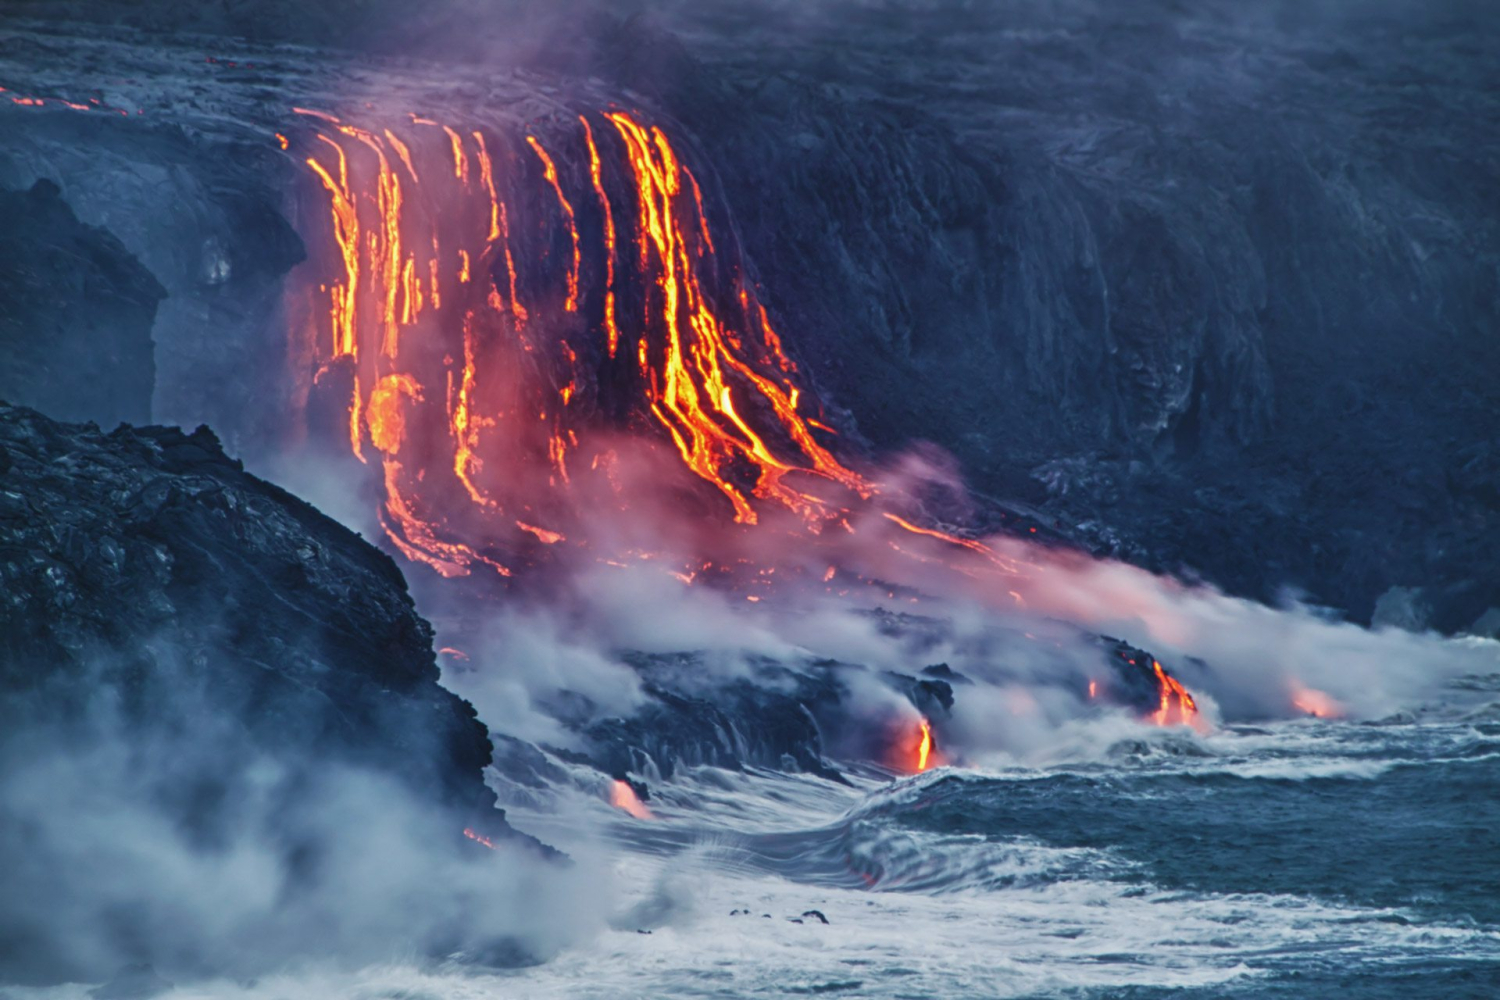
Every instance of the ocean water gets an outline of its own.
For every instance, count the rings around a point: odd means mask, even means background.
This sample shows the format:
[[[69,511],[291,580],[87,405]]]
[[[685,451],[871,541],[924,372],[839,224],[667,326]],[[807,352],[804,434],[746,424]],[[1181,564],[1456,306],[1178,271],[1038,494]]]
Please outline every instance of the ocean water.
[[[1120,998],[1500,998],[1500,723],[1477,721],[1384,725],[1311,721],[1224,728],[1206,736],[1134,725],[1096,750],[1045,764],[1004,763],[898,778],[868,772],[844,786],[801,775],[699,768],[655,789],[652,819],[634,819],[593,797],[569,792],[509,811],[516,825],[570,851],[605,874],[598,904],[612,909],[609,925],[533,967],[497,972],[398,961],[354,971],[303,969],[247,982],[182,984],[169,996],[266,1000],[466,1000],[470,998],[1015,997]],[[83,986],[16,993],[16,997],[84,998]]]
[[[889,782],[867,777],[848,789],[786,775],[698,772],[660,795],[655,821],[611,820],[616,872],[641,922],[536,968],[505,977],[505,995],[728,997],[819,995],[905,998],[928,997],[1266,997],[1440,998],[1500,996],[1500,725],[1484,722],[1385,725],[1302,721],[1221,730],[1209,736],[1151,731],[1113,742],[1097,758],[1044,766],[939,771]],[[560,841],[568,834],[541,814],[516,820]]]

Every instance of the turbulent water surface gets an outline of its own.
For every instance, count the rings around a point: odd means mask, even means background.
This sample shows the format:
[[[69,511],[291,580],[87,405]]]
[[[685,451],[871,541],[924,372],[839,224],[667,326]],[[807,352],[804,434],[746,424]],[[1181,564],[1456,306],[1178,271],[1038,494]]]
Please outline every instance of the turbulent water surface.
[[[622,856],[620,873],[642,893],[659,892],[689,908],[646,937],[623,930],[611,947],[557,963],[530,978],[538,995],[730,996],[839,993],[881,997],[1098,996],[1481,996],[1500,986],[1500,813],[1492,794],[1500,775],[1500,725],[1490,723],[1369,725],[1301,722],[1227,730],[1203,739],[1173,733],[1117,742],[1101,759],[1050,766],[935,773],[839,794],[818,783],[738,777],[731,795],[701,774],[702,788],[663,812],[663,831],[632,823],[621,835],[641,851]],[[707,830],[701,839],[670,832],[678,824]],[[814,907],[829,923],[790,921]]]
[[[885,997],[1481,997],[1500,987],[1500,809],[1492,792],[1500,780],[1500,723],[1470,716],[1462,721],[1367,724],[1315,721],[1226,728],[1207,736],[1143,730],[1057,764],[940,770],[892,781],[868,774],[847,788],[814,778],[700,768],[661,788],[645,821],[566,796],[512,815],[519,825],[613,871],[614,928],[538,966],[498,974],[390,965],[350,973],[307,970],[254,982],[203,984],[178,994],[247,997],[724,997],[814,995]]]

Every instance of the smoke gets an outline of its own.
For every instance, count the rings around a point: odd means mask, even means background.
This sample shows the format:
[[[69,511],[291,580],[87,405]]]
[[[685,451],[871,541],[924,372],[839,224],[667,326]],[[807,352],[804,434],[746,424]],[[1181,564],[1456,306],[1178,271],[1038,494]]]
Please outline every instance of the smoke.
[[[164,668],[170,685],[153,688],[149,706],[131,705],[135,693],[102,670],[70,680],[68,689],[90,691],[77,714],[57,712],[58,691],[34,701],[18,695],[7,708],[28,718],[0,740],[0,941],[0,965],[19,981],[102,980],[126,964],[149,963],[164,977],[254,977],[294,966],[458,959],[481,965],[512,965],[540,960],[599,925],[608,887],[588,865],[543,860],[533,842],[496,840],[492,851],[463,836],[464,820],[376,769],[266,747],[249,736],[242,721],[196,689],[191,670]]]
[[[951,715],[938,721],[941,748],[951,760],[1034,759],[1075,752],[1102,753],[1142,726],[1133,708],[1086,694],[1092,680],[1107,690],[1117,677],[1096,637],[1113,636],[1148,650],[1193,692],[1209,723],[1332,715],[1374,720],[1404,709],[1464,700],[1454,682],[1500,669],[1500,643],[1356,626],[1296,604],[1272,607],[1105,559],[1007,536],[987,537],[977,549],[957,536],[915,533],[891,520],[892,506],[916,517],[917,497],[963,513],[964,495],[949,466],[927,452],[897,458],[880,482],[880,501],[850,519],[850,530],[809,535],[794,516],[770,516],[751,530],[712,521],[683,526],[666,500],[643,491],[601,524],[585,552],[614,551],[609,541],[627,538],[648,560],[614,565],[586,556],[554,564],[558,578],[523,583],[487,621],[460,672],[451,663],[445,681],[477,705],[483,718],[500,731],[570,747],[577,736],[548,715],[563,692],[582,693],[593,701],[593,718],[628,717],[647,701],[625,651],[659,654],[693,651],[693,676],[673,680],[698,697],[710,697],[738,679],[774,687],[755,665],[768,660],[814,674],[835,669],[850,723],[883,732],[875,743],[904,740],[921,717],[891,675],[918,676],[925,667],[941,663],[973,684],[957,684]],[[702,558],[705,550],[742,571],[687,579],[673,568]],[[448,580],[429,597],[439,607],[454,583]]]
[[[1212,587],[1186,584],[1118,562],[1088,559],[1076,554],[1047,552],[1023,589],[1030,608],[1126,638],[1181,666],[1183,676],[1214,696],[1229,718],[1277,717],[1311,710],[1296,704],[1308,688],[1328,693],[1351,716],[1371,719],[1441,696],[1453,682],[1465,676],[1492,673],[1500,666],[1500,643],[1468,637],[1454,639],[1393,629],[1371,629],[1328,618],[1295,602],[1279,609],[1222,593]],[[996,548],[1020,560],[1038,555],[1015,541],[997,541]]]

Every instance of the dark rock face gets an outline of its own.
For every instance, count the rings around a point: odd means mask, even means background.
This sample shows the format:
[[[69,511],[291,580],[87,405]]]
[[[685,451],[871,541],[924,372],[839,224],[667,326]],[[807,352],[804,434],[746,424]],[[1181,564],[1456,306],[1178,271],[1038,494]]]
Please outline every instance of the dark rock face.
[[[945,2],[916,5],[674,5],[657,20],[681,42],[638,20],[631,40],[601,47],[597,60],[684,120],[715,164],[749,252],[810,366],[882,449],[926,438],[953,450],[979,488],[1037,505],[1080,530],[1081,542],[1161,570],[1194,572],[1262,599],[1289,585],[1368,620],[1378,595],[1392,585],[1436,584],[1444,627],[1461,628],[1499,598],[1496,579],[1468,555],[1493,549],[1496,508],[1482,499],[1498,420],[1500,219],[1483,194],[1500,127],[1494,78],[1500,23],[1479,5],[1387,3],[1357,19],[1320,4],[1102,5],[1083,1],[1039,6]]]
[[[132,783],[127,815],[142,811],[164,827],[145,843],[182,842],[190,857],[218,857],[258,823],[286,884],[276,920],[294,926],[298,893],[317,893],[330,876],[318,874],[347,847],[359,866],[363,828],[407,815],[425,832],[414,868],[450,854],[487,853],[462,836],[465,827],[491,842],[514,837],[483,780],[492,745],[471,707],[439,685],[430,626],[417,615],[395,563],[362,539],[226,458],[211,432],[152,427],[101,433],[94,426],[58,424],[29,409],[0,407],[0,783],[0,852],[32,861],[0,872],[0,899],[17,900],[71,873],[48,870],[48,863],[89,864],[53,838],[33,844],[30,829],[42,822],[87,829],[113,800],[107,775],[94,794],[38,809],[35,775],[73,754],[97,751],[107,774]],[[108,976],[107,959],[47,935],[48,914],[0,903],[0,979]],[[97,916],[109,959],[202,969],[187,953],[197,930],[160,931],[130,907],[147,907],[156,889],[127,883],[118,913]],[[130,873],[110,870],[97,887],[75,887],[68,905],[83,905]],[[426,915],[413,919],[415,946],[454,947],[427,937]],[[133,829],[124,823],[104,842],[127,844]],[[357,877],[372,886],[390,874],[369,868]],[[269,955],[299,943],[260,941]],[[335,809],[332,800],[347,794],[356,805]],[[95,932],[79,917],[79,940]],[[385,789],[355,797],[349,787]]]
[[[796,670],[768,661],[756,665],[754,678],[722,682],[705,679],[700,658],[693,654],[629,656],[629,660],[646,682],[647,705],[630,718],[603,719],[587,726],[582,732],[591,749],[590,762],[613,777],[622,778],[628,773],[655,773],[670,779],[677,767],[707,765],[737,769],[747,765],[803,771],[833,780],[844,780],[825,756],[824,726],[815,713],[823,710],[830,716],[841,716],[843,691],[832,670]]]
[[[80,223],[53,183],[42,179],[27,192],[0,191],[0,216],[7,220],[0,232],[0,334],[0,399],[40,408],[60,420],[92,420],[104,425],[148,422],[155,375],[152,327],[164,289],[111,233]]]
[[[282,277],[305,256],[301,241],[282,215],[281,192],[290,168],[262,144],[220,140],[209,148],[204,136],[179,122],[45,109],[0,132],[0,184],[27,186],[42,178],[55,180],[78,218],[107,228],[167,289],[152,330],[155,345],[155,387],[150,410],[131,417],[132,422],[207,423],[216,428],[237,453],[267,436],[281,409],[278,388],[251,374],[281,370],[287,363]],[[20,400],[50,413],[60,397],[42,399],[33,395]],[[81,409],[52,414],[69,419],[95,419],[97,414]],[[37,52],[34,57],[46,64],[55,57]]]
[[[101,657],[114,660],[113,679],[138,691],[149,691],[159,662],[181,656],[257,738],[293,751],[341,755],[392,770],[434,802],[483,816],[494,804],[479,775],[491,756],[487,735],[470,706],[439,686],[430,626],[415,611],[399,572],[390,558],[294,497],[241,471],[205,427],[188,436],[173,428],[124,428],[105,436],[93,428],[58,424],[22,408],[0,409],[0,441],[5,469],[0,513],[5,555],[0,567],[7,599],[0,618],[0,674],[13,708],[29,693],[70,698],[69,676]]]

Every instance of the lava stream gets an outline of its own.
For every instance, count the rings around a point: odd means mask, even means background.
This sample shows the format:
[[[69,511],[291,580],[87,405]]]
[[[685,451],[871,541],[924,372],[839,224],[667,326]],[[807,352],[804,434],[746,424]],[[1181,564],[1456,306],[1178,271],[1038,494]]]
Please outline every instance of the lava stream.
[[[379,464],[380,522],[395,549],[447,578],[486,573],[497,583],[519,570],[569,557],[619,565],[656,559],[687,585],[710,580],[744,587],[751,602],[779,580],[821,578],[831,594],[936,567],[971,590],[1026,605],[1028,558],[934,526],[902,489],[883,488],[832,453],[835,434],[743,271],[735,246],[712,233],[703,186],[662,129],[620,109],[556,121],[521,140],[417,116],[360,127],[321,110],[297,109],[300,122],[275,140],[303,161],[317,183],[308,192],[315,252],[291,304],[318,364],[306,394],[306,420],[315,439],[331,441],[335,430],[355,459]],[[666,555],[619,539],[642,509],[674,519],[682,544]],[[1192,695],[1156,663],[1161,705],[1148,716],[1160,725],[1192,723],[1199,717]],[[866,557],[871,545],[894,554],[901,565],[879,568]],[[918,770],[939,759],[925,722]],[[811,555],[810,567],[783,562],[777,552]],[[885,524],[905,539],[882,540]]]

